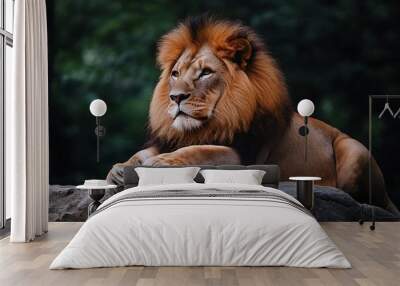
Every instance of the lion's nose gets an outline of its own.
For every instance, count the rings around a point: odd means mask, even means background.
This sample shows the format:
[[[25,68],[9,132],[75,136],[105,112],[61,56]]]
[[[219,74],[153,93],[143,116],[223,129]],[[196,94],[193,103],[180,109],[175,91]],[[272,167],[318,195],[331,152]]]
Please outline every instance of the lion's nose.
[[[190,93],[185,94],[183,93],[179,94],[170,94],[170,96],[171,100],[172,100],[178,104],[182,101],[188,98],[189,98],[190,94]]]

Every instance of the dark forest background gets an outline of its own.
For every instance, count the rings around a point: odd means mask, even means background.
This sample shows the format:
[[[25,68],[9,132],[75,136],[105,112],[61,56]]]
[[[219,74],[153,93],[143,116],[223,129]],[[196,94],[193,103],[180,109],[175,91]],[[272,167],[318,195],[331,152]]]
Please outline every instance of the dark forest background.
[[[49,52],[50,72],[50,184],[78,184],[89,178],[103,178],[115,162],[125,161],[144,144],[145,140],[148,105],[159,74],[155,61],[156,45],[159,38],[186,17],[209,12],[217,17],[239,20],[253,28],[265,41],[271,53],[277,60],[285,75],[294,107],[301,98],[308,98],[314,101],[316,108],[314,116],[325,121],[368,145],[368,94],[400,94],[400,24],[400,8],[398,0],[332,1],[300,0],[296,1],[264,0],[248,0],[244,2],[231,0],[176,1],[156,0],[150,1],[68,0],[58,1],[48,0]],[[400,157],[398,149],[400,118],[380,120],[374,114],[373,127],[373,152],[381,166],[393,198],[400,204],[400,171]],[[95,118],[89,113],[89,104],[95,97],[107,101],[108,111],[102,121],[107,129],[107,135],[101,143],[101,163],[96,163]],[[374,109],[377,113],[383,107],[384,102],[377,100]],[[400,105],[400,99],[392,102],[395,111]]]

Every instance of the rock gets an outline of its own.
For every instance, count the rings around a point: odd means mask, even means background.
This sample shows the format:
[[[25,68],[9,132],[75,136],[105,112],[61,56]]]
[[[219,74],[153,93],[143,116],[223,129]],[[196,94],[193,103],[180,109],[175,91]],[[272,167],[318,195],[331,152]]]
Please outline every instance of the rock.
[[[357,221],[362,217],[366,220],[370,220],[372,208],[375,212],[375,216],[377,220],[396,220],[400,219],[391,213],[381,208],[358,203],[348,194],[336,188],[323,186],[315,186],[314,191],[314,196],[315,200],[313,214],[320,221]],[[49,189],[49,221],[85,221],[87,218],[87,208],[91,200],[85,190],[79,190],[72,186],[51,185]],[[280,182],[279,189],[293,196],[296,196],[296,184],[293,182]],[[118,191],[115,190],[107,190],[106,194],[103,201]]]
[[[372,216],[372,209],[375,213],[375,219],[379,221],[386,221],[399,220],[399,217],[386,210],[379,207],[359,203],[348,194],[341,190],[333,187],[314,185],[314,208],[313,213],[318,221],[357,221],[362,218],[365,220],[371,220]],[[279,189],[295,197],[296,197],[296,182],[281,182],[279,185]]]
[[[91,201],[86,190],[80,190],[73,186],[50,185],[49,190],[49,221],[86,221],[88,214],[87,215],[88,206]],[[102,201],[103,201],[115,193],[115,191],[111,190],[107,190],[105,195]]]

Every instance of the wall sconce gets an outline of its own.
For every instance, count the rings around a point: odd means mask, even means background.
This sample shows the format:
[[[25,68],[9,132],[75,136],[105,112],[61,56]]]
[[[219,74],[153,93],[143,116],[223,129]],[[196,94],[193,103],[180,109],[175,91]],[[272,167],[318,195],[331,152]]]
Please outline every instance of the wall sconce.
[[[303,99],[298,103],[297,110],[299,114],[303,117],[304,117],[304,126],[299,127],[299,133],[300,135],[305,137],[305,162],[307,162],[308,138],[309,131],[308,124],[308,117],[310,117],[313,113],[315,109],[315,107],[312,101],[308,99]]]
[[[100,146],[100,138],[105,136],[106,132],[106,131],[105,127],[100,124],[100,118],[105,114],[107,110],[107,106],[105,102],[103,100],[97,99],[92,101],[89,108],[92,115],[96,117],[96,125],[95,132],[97,139],[97,162],[101,161],[100,160],[100,150],[99,152]]]

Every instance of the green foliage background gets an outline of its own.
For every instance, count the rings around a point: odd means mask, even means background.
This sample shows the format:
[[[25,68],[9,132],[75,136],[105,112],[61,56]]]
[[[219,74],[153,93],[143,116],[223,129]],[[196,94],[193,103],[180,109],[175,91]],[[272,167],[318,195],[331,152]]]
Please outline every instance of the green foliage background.
[[[50,57],[51,177],[51,184],[78,184],[86,178],[104,177],[114,162],[124,161],[142,146],[145,140],[148,103],[159,74],[155,61],[157,40],[185,17],[209,12],[222,18],[239,20],[255,29],[264,39],[271,53],[277,60],[285,75],[294,104],[302,98],[311,98],[316,104],[316,117],[326,121],[367,144],[368,94],[400,93],[399,67],[400,29],[398,22],[400,9],[398,1],[392,0],[385,1],[371,0],[360,1],[272,0],[223,1],[207,0],[169,1],[165,0],[143,1],[121,0],[117,1],[101,0],[64,0],[60,1],[48,1]],[[95,162],[95,121],[88,111],[89,104],[95,97],[107,101],[108,110],[103,122],[108,132],[102,143],[100,165]],[[376,120],[374,127],[377,148],[382,147],[383,137],[395,141],[400,138],[397,134],[385,133],[394,123],[385,125]],[[389,161],[388,173],[394,171]],[[384,152],[381,160],[388,160]]]

